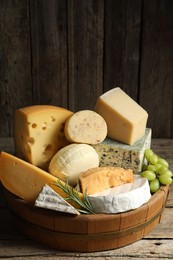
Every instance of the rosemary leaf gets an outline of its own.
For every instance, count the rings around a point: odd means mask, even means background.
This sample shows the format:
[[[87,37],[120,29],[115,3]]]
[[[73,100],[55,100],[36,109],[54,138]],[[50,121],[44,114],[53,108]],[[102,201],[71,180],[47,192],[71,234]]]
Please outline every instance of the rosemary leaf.
[[[58,179],[56,184],[55,185],[62,189],[68,196],[66,199],[67,200],[73,201],[77,203],[81,208],[82,209],[77,209],[80,213],[87,214],[94,214],[95,212],[92,206],[86,193],[85,191],[84,194],[83,201],[80,197],[79,194],[75,189],[70,187],[67,181],[64,186],[61,181],[61,180]]]

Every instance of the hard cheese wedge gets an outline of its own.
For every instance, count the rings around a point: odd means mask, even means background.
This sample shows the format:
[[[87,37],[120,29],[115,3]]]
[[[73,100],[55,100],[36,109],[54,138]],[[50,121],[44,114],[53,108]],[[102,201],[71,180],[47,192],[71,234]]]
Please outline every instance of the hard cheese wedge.
[[[15,152],[16,156],[29,162],[43,169],[47,170],[49,162],[53,156],[59,149],[63,147],[69,143],[65,137],[64,132],[64,126],[66,121],[73,113],[66,109],[54,106],[42,105],[38,105],[34,106],[31,106],[19,109],[15,111],[14,122],[14,130]]]
[[[101,115],[105,120],[107,124],[108,128],[108,137],[121,142],[132,145],[136,141],[138,140],[144,135],[148,117],[148,115],[146,111],[130,97],[121,89],[118,87],[113,89],[112,89],[100,96],[97,102],[95,107],[95,111]]]
[[[151,144],[151,136],[152,132],[151,129],[147,128],[143,137],[141,138],[132,145],[123,144],[119,142],[109,138],[107,138],[101,143],[93,146],[98,154],[100,162],[100,166],[115,166],[122,167],[126,169],[131,168],[135,174],[142,172],[141,171],[144,160],[144,155],[145,149],[150,148]]]
[[[57,178],[53,176],[45,171],[41,169],[10,154],[1,151],[0,156],[0,179],[4,187],[12,193],[28,202],[34,203],[33,202],[35,201],[44,185],[47,184],[61,196],[61,197],[66,198],[67,194],[60,188],[54,185],[55,182],[57,182]],[[78,195],[82,197],[82,193],[78,193],[80,194]]]
[[[138,175],[134,175],[134,181],[133,183],[129,183],[113,188],[108,189],[102,192],[92,195],[89,196],[89,199],[96,213],[118,213],[127,211],[135,209],[141,206],[145,203],[148,202],[151,197],[150,189],[149,185],[148,180]]]

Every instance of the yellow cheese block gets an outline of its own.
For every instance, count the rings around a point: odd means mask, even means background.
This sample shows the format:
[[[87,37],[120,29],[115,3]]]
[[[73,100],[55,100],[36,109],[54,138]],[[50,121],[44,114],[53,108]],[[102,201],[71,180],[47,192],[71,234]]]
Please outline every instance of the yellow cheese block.
[[[54,185],[55,181],[56,183],[58,179],[45,171],[39,168],[12,155],[5,152],[0,152],[0,179],[4,187],[12,193],[30,203],[32,203],[35,201],[43,187],[46,183],[48,185],[61,196],[66,199],[67,195],[61,188]],[[82,195],[80,192],[79,195],[82,199]],[[62,180],[61,182],[63,185],[64,183]],[[75,205],[69,201],[68,202]]]
[[[29,162],[45,170],[48,170],[48,165],[50,161],[57,151],[61,148],[65,146],[69,143],[65,137],[64,132],[64,127],[66,120],[74,113],[66,109],[54,106],[44,105],[37,105],[19,109],[15,111],[14,122],[14,134],[15,152],[16,156]]]
[[[137,103],[122,90],[122,89],[118,87],[113,89],[112,89],[100,96],[97,102],[96,101],[95,111],[101,115],[105,120],[107,124],[108,130],[108,137],[123,143],[131,145],[138,140],[144,135],[146,127],[148,117],[148,113]]]

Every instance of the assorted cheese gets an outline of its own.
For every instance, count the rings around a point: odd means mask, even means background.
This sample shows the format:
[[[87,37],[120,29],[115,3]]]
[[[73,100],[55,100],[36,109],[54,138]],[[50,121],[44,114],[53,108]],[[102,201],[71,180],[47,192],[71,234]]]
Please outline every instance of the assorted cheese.
[[[55,185],[57,181],[56,177],[39,168],[12,155],[5,152],[0,152],[0,178],[2,183],[4,187],[12,193],[30,203],[34,202],[38,196],[44,185],[47,184],[54,190],[62,197],[65,198],[68,196],[62,189]],[[79,193],[79,195],[82,199],[82,194]]]
[[[43,169],[47,170],[50,161],[54,155],[59,149],[63,147],[69,143],[65,137],[64,132],[64,126],[66,121],[73,113],[66,109],[54,106],[39,105],[37,106],[32,106],[19,109],[15,111],[14,120],[14,132],[15,150],[16,156],[29,162]]]
[[[99,143],[103,141],[107,135],[107,125],[105,121],[100,115],[93,111],[89,110],[83,110],[73,114],[66,122],[65,127],[65,134],[67,139],[71,142],[78,143],[95,144]]]
[[[84,172],[79,175],[79,185],[83,194],[86,190],[87,195],[93,194],[104,191],[106,189],[122,185],[126,183],[132,183],[134,180],[134,175],[132,170],[130,169],[126,170],[120,167],[113,167],[109,166],[111,167],[98,167],[90,169]]]
[[[99,157],[97,153],[93,147],[87,144],[70,144],[63,148],[58,151],[52,159],[49,165],[49,172],[53,175],[57,177],[65,182],[68,181],[68,183],[72,186],[76,186],[78,183],[78,177],[80,173],[89,169],[89,168],[98,167],[99,165]]]
[[[151,133],[152,133],[151,129],[147,128],[146,129],[144,136],[137,141],[132,145],[123,144],[119,142],[109,138],[108,137],[101,143],[93,146],[98,154],[100,162],[100,166],[109,166],[122,167],[126,169],[131,168],[135,174],[142,172],[141,171],[144,159],[144,153],[147,148],[150,148],[151,144]]]
[[[121,89],[122,88],[117,87],[117,88],[112,89],[100,96],[97,102],[96,101],[95,111],[101,115],[105,120],[107,124],[108,128],[108,137],[127,144],[131,145],[138,140],[144,135],[148,116],[147,112],[138,104]]]
[[[14,140],[16,157],[5,152],[0,152],[0,179],[4,187],[17,196],[36,206],[74,214],[79,214],[76,209],[81,207],[75,202],[66,203],[68,195],[63,189],[55,184],[59,178],[62,186],[66,187],[65,182],[68,182],[69,190],[73,191],[74,187],[78,184],[82,193],[76,191],[80,199],[83,200],[83,192],[89,193],[89,199],[97,213],[110,213],[123,212],[138,207],[149,200],[150,196],[148,181],[140,176],[135,176],[134,173],[139,173],[142,167],[145,149],[149,148],[151,144],[151,129],[146,128],[148,116],[147,112],[124,92],[119,88],[115,88],[101,95],[95,105],[95,111],[88,110],[84,110],[74,113],[66,109],[55,106],[41,105],[26,107],[16,110],[14,117]]]

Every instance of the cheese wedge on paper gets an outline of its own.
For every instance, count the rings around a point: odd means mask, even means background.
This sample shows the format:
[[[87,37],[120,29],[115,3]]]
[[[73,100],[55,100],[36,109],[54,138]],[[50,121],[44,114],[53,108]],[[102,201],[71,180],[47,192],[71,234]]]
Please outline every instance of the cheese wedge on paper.
[[[5,152],[0,152],[0,179],[4,187],[12,193],[28,202],[33,203],[36,199],[45,184],[47,184],[61,196],[61,197],[66,198],[68,195],[60,188],[53,184],[57,182],[57,178],[45,171],[39,168],[12,155]],[[80,192],[78,196],[84,197]]]
[[[52,189],[49,185],[45,184],[42,190],[39,194],[36,200],[34,205],[38,207],[44,208],[61,212],[63,212],[77,215],[81,214],[76,210],[78,209],[75,208],[71,205],[57,193]]]

